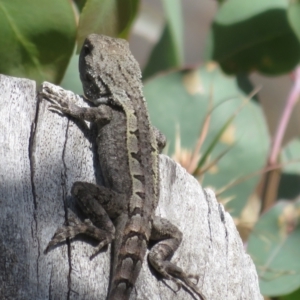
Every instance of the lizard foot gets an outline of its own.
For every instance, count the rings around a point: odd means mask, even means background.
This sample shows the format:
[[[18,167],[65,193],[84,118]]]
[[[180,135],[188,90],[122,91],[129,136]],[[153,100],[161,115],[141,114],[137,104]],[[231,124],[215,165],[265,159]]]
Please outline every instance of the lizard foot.
[[[57,229],[52,239],[48,244],[44,252],[47,253],[49,249],[58,244],[64,241],[69,238],[73,238],[80,234],[84,234],[89,236],[101,242],[98,244],[97,251],[90,257],[92,258],[96,256],[100,251],[101,249],[112,241],[113,236],[109,234],[105,231],[97,227],[88,219],[83,222],[78,219],[74,217],[69,217],[69,226],[63,226]]]
[[[184,272],[181,268],[172,263],[168,261],[156,261],[155,263],[151,263],[155,268],[164,278],[172,281],[176,284],[178,288],[177,292],[181,289],[182,285],[182,283],[184,283],[186,287],[190,288],[193,292],[199,296],[201,300],[207,300],[203,293],[199,290],[197,286],[190,278],[196,279],[197,283],[199,279],[199,276],[195,275],[189,275]]]
[[[203,293],[198,289],[197,284],[200,276],[194,275],[186,274],[182,269],[175,264],[169,261],[175,251],[179,246],[181,242],[182,238],[182,234],[178,228],[166,219],[156,216],[153,220],[153,225],[151,235],[151,240],[159,242],[151,248],[148,258],[150,263],[165,279],[171,280],[176,283],[178,287],[183,284],[187,288],[194,292],[202,300],[207,300]],[[196,283],[193,282],[194,279]],[[180,285],[177,283],[180,282]]]
[[[48,110],[61,114],[70,114],[73,108],[74,110],[75,104],[72,102],[75,102],[76,95],[69,91],[66,91],[60,88],[58,89],[57,87],[53,88],[51,84],[44,82],[41,89],[39,92],[40,97],[44,98],[45,99],[51,103],[48,108]],[[68,101],[71,99],[73,101]]]

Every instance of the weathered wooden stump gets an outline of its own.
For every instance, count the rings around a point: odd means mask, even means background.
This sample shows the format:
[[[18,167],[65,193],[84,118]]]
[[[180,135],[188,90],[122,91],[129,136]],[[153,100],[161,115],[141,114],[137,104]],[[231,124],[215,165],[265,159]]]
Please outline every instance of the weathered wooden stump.
[[[97,167],[97,160],[88,124],[80,123],[47,110],[48,102],[37,100],[35,83],[33,81],[0,75],[0,247],[0,299],[105,299],[107,293],[110,265],[110,247],[91,260],[94,243],[82,237],[53,248],[48,254],[44,254],[45,248],[59,225],[64,224],[70,209],[79,214],[70,195],[70,190],[73,182],[78,180],[92,182],[101,182],[101,172]],[[254,300],[263,299],[259,290],[257,274],[251,258],[245,253],[242,242],[231,217],[216,200],[212,191],[202,189],[198,182],[180,166],[168,157],[161,155],[160,160],[161,185],[160,201],[156,213],[167,218],[183,231],[183,242],[172,259],[187,272],[200,275],[198,285],[208,300],[222,299],[233,300]],[[171,282],[159,280],[150,270],[146,259],[132,295],[130,299],[197,299],[197,297],[183,289],[176,292],[176,287]]]

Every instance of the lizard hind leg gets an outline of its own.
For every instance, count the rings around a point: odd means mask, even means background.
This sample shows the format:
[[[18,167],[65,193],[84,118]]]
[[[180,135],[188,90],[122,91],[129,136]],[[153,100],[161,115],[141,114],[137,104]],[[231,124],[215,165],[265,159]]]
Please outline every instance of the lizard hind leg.
[[[46,247],[45,252],[46,253],[54,246],[64,241],[69,238],[70,239],[75,237],[80,234],[84,234],[89,236],[97,240],[100,242],[97,247],[97,251],[91,256],[94,257],[103,247],[111,242],[114,234],[108,234],[107,231],[101,229],[93,225],[89,219],[84,220],[83,222],[77,218],[72,216],[68,220],[69,225],[63,226],[58,228],[53,237]]]
[[[191,279],[191,278],[195,278],[198,282],[198,276],[190,275],[186,274],[182,269],[173,263],[169,261],[179,246],[182,240],[182,234],[180,230],[174,225],[166,219],[158,217],[154,217],[153,224],[150,240],[159,242],[151,248],[148,258],[150,263],[164,278],[171,280],[177,284],[179,290],[183,283],[195,293],[203,300],[206,300],[206,298]]]
[[[74,182],[71,193],[76,199],[79,206],[88,219],[81,221],[77,217],[73,216],[67,219],[69,224],[58,228],[52,239],[49,243],[45,251],[46,254],[50,248],[64,241],[69,238],[73,238],[80,234],[84,234],[100,242],[91,258],[95,257],[103,247],[110,243],[115,238],[115,228],[111,219],[117,216],[122,209],[122,204],[124,201],[124,195],[119,194],[107,188],[90,183],[84,182]]]

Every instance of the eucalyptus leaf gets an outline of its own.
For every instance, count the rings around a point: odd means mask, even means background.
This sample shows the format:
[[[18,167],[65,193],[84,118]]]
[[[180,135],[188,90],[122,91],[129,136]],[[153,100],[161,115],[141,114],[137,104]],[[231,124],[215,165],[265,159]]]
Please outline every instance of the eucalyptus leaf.
[[[159,72],[173,68],[181,66],[183,58],[183,25],[181,9],[181,0],[163,0],[164,7],[166,14],[166,23],[160,38],[156,45],[153,48],[146,66],[143,71],[143,78],[146,79]]]
[[[91,33],[104,34],[109,36],[127,38],[129,33],[130,27],[138,11],[140,1],[138,0],[87,0],[80,16],[78,32],[77,46],[77,53],[79,53],[82,45],[86,37]]]
[[[71,58],[63,79],[61,83],[61,85],[64,89],[72,91],[77,94],[82,95],[83,95],[83,90],[82,85],[79,74],[78,65],[79,55],[78,55],[74,53]]]
[[[300,138],[295,138],[286,145],[281,152],[281,162],[283,165],[281,177],[278,192],[278,198],[293,199],[300,195],[300,183],[299,185],[300,179]]]
[[[288,295],[282,296],[278,299],[281,300],[299,300],[300,298],[300,289],[298,289],[298,290]]]
[[[209,110],[210,102],[216,107],[212,114],[208,134],[200,153],[205,153],[221,130],[236,111],[247,99],[247,95],[250,91],[245,92],[241,87],[240,80],[235,77],[227,76],[215,65],[209,64],[198,69],[173,72],[156,77],[145,83],[144,92],[147,100],[151,118],[154,124],[168,137],[168,152],[171,156],[174,152],[175,146],[176,128],[179,128],[182,147],[192,152],[199,136],[204,118]],[[262,109],[256,101],[251,99],[237,115],[232,122],[226,129],[211,152],[211,160],[230,147],[232,147],[215,166],[207,171],[204,177],[203,186],[209,186],[218,189],[226,185],[232,180],[251,173],[262,168],[265,162],[269,143],[269,137]],[[258,177],[251,179],[239,184],[224,193],[223,197],[235,197],[227,206],[233,215],[238,216],[258,181]]]
[[[270,75],[280,74],[290,71],[299,63],[300,55],[299,24],[299,16],[295,6],[289,8],[287,0],[254,0],[250,1],[230,0],[223,3],[216,15],[209,34],[206,45],[206,56],[207,60],[215,60],[219,62],[224,70],[228,73],[232,73],[258,71]]]
[[[0,0],[0,73],[18,77],[24,77],[36,80],[39,83],[46,80],[55,83],[59,83],[63,76],[67,66],[73,50],[75,42],[76,28],[75,18],[71,3],[69,0],[57,0],[47,1],[33,0],[24,2],[23,0]]]
[[[300,253],[299,249],[300,241],[300,229],[299,225],[300,200],[294,202],[280,201],[259,219],[250,236],[248,243],[248,251],[256,265],[260,282],[260,288],[263,295],[270,296],[278,296],[288,294],[296,290],[300,287]]]

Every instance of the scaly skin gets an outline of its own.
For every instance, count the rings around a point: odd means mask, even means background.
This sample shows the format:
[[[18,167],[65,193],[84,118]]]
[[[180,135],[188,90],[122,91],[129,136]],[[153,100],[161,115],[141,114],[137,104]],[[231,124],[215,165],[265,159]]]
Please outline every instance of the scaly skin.
[[[158,154],[157,145],[149,119],[145,100],[142,93],[141,73],[138,65],[132,55],[126,41],[113,39],[109,37],[94,35],[90,35],[84,44],[80,59],[80,74],[86,96],[95,102],[107,104],[118,112],[113,112],[113,116],[109,124],[99,130],[99,159],[107,186],[111,189],[127,196],[126,203],[126,212],[116,219],[114,223],[117,232],[120,238],[115,240],[112,275],[109,295],[109,299],[128,299],[141,268],[146,251],[152,228],[153,215],[158,201],[159,182],[158,175]],[[126,183],[113,173],[117,162],[122,161],[126,162],[122,169]],[[102,151],[109,148],[111,144],[120,145],[118,150],[110,151]],[[122,127],[126,130],[125,134],[119,135],[120,120],[125,123]],[[103,98],[103,91],[108,98]],[[117,134],[111,136],[112,132]]]
[[[58,92],[51,88],[50,84],[44,83],[41,96],[52,103],[49,107],[51,110],[95,123],[98,129],[97,142],[99,160],[104,180],[104,187],[85,182],[75,182],[71,191],[84,213],[89,219],[83,222],[75,218],[69,219],[70,225],[59,228],[46,248],[46,252],[54,245],[79,234],[86,234],[98,240],[99,244],[94,255],[107,244],[112,243],[112,267],[107,300],[128,300],[142,266],[149,240],[156,242],[149,254],[149,262],[164,278],[172,280],[180,286],[182,282],[196,293],[200,299],[206,299],[184,271],[169,261],[172,256],[181,243],[182,235],[178,228],[167,220],[154,215],[158,203],[159,191],[159,177],[158,154],[165,144],[165,139],[159,131],[151,126],[145,100],[142,93],[141,73],[138,64],[132,55],[126,41],[101,35],[92,34],[88,36],[81,51],[79,63],[80,75],[86,99],[91,102],[91,107],[81,107],[75,104],[76,96],[68,101],[62,96],[67,92],[62,89]]]

